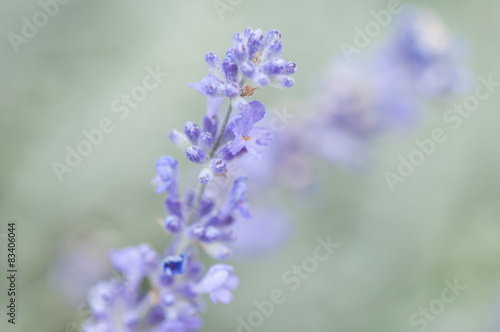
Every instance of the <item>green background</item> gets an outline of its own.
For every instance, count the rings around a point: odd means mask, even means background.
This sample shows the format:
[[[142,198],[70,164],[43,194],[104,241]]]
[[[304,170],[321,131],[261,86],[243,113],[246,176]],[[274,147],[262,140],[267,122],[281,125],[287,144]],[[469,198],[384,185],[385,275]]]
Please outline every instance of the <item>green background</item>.
[[[167,240],[154,221],[164,215],[162,197],[155,195],[150,184],[157,156],[168,154],[182,158],[166,138],[168,128],[182,128],[185,121],[200,119],[206,102],[186,84],[198,81],[206,72],[203,55],[210,50],[222,55],[230,45],[232,34],[248,26],[283,32],[284,58],[297,62],[296,85],[292,90],[261,89],[256,97],[267,106],[278,108],[306,102],[319,76],[339,52],[340,42],[352,42],[356,25],[362,27],[371,20],[370,11],[387,8],[385,1],[285,1],[243,0],[220,19],[211,1],[70,1],[16,53],[7,39],[8,32],[20,34],[23,16],[30,19],[40,8],[36,1],[6,2],[0,3],[1,61],[0,92],[0,231],[5,233],[8,220],[18,221],[18,325],[7,325],[3,308],[0,321],[1,331],[63,331],[86,317],[66,301],[48,274],[55,258],[80,235],[100,231],[103,249],[148,242],[160,250]],[[500,236],[499,115],[500,93],[496,92],[455,131],[442,121],[442,112],[464,99],[464,95],[427,106],[421,124],[401,137],[376,141],[376,163],[369,172],[358,174],[322,164],[320,186],[315,192],[288,194],[284,198],[292,212],[294,233],[287,244],[269,256],[234,263],[242,282],[231,305],[208,305],[204,331],[236,331],[237,317],[247,317],[255,308],[252,302],[267,299],[274,288],[283,289],[286,299],[255,331],[411,331],[407,317],[440,296],[444,280],[457,279],[468,288],[429,325],[426,331],[494,331],[492,322],[500,317]],[[441,14],[445,22],[467,41],[469,48],[469,67],[473,75],[500,79],[500,1],[421,1]],[[396,170],[399,155],[407,156],[415,147],[413,140],[427,138],[435,127],[444,128],[449,137],[404,184],[391,193],[382,174]],[[51,168],[52,161],[64,161],[66,145],[74,147],[84,137],[81,130],[94,128],[107,116],[117,126],[61,184]],[[342,246],[293,292],[280,280],[283,273],[313,253],[317,237],[329,235]],[[111,112],[111,102],[141,83],[147,68],[158,66],[170,75],[123,121]],[[2,276],[2,309],[7,297]],[[373,41],[383,40],[384,32]]]

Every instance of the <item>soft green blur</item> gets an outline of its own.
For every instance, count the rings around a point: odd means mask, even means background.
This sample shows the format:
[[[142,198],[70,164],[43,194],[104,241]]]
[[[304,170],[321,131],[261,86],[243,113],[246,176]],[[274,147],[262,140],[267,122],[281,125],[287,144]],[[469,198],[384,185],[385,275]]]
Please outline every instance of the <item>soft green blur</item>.
[[[3,1],[0,5],[1,56],[0,145],[0,233],[5,232],[7,220],[17,220],[19,228],[18,257],[19,274],[18,321],[15,327],[6,323],[4,276],[1,285],[0,331],[66,331],[86,317],[58,291],[48,274],[55,258],[83,234],[101,232],[102,250],[149,241],[159,250],[168,239],[154,222],[164,215],[162,197],[155,195],[150,183],[157,157],[166,154],[182,157],[165,136],[170,127],[182,128],[185,121],[200,119],[205,107],[205,100],[185,85],[199,80],[206,72],[203,55],[210,50],[222,55],[230,44],[232,34],[247,27],[281,30],[283,37],[285,59],[297,62],[296,85],[292,90],[261,89],[256,97],[269,108],[289,107],[310,97],[316,78],[340,51],[340,42],[352,42],[355,28],[371,20],[370,11],[387,8],[386,1],[285,1],[244,0],[220,19],[211,0],[169,1],[70,1],[26,44],[21,44],[16,54],[7,39],[8,32],[20,34],[24,16],[31,18],[40,8],[35,0],[21,2]],[[376,165],[364,175],[323,165],[320,186],[305,198],[282,191],[294,214],[294,232],[288,244],[269,256],[234,263],[242,282],[231,305],[208,304],[204,331],[236,331],[238,316],[246,320],[255,308],[253,302],[267,300],[274,289],[283,289],[286,299],[255,331],[411,331],[408,320],[411,314],[440,296],[446,278],[468,286],[428,327],[427,331],[465,332],[492,331],[493,317],[500,318],[500,155],[499,150],[500,92],[495,92],[457,131],[448,131],[449,139],[394,192],[389,191],[383,172],[397,168],[399,155],[407,156],[415,147],[413,140],[427,138],[435,127],[444,127],[441,114],[464,96],[433,105],[426,110],[421,124],[405,136],[377,141]],[[500,1],[474,1],[421,1],[439,12],[448,26],[463,36],[469,46],[470,68],[474,77],[491,75],[500,81],[500,50],[498,44]],[[74,148],[84,137],[81,130],[97,128],[102,118],[112,118],[115,129],[60,183],[50,164],[64,161],[67,145]],[[329,236],[342,245],[293,291],[282,280],[282,274],[314,253],[316,238]],[[111,110],[112,102],[142,82],[148,67],[158,67],[170,74],[122,121]],[[183,175],[196,174],[193,166],[183,162]],[[5,271],[4,241],[0,266]],[[193,184],[184,178],[185,187]]]

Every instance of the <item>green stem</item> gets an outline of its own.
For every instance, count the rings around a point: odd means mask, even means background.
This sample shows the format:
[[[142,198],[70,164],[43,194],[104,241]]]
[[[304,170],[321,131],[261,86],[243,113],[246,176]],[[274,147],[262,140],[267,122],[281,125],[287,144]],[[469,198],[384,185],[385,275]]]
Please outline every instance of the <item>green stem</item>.
[[[229,101],[229,106],[226,112],[226,114],[222,125],[217,138],[212,149],[210,153],[210,158],[214,158],[213,157],[220,144],[221,139],[224,135],[232,110],[231,99]]]
[[[228,122],[232,112],[232,107],[231,100],[230,98],[228,108],[225,115],[224,120],[212,149],[209,155],[210,159],[212,159],[219,146],[223,136],[224,136]],[[205,190],[206,186],[205,184],[202,184],[199,190],[197,195],[195,204],[190,218],[188,224],[191,224],[197,216],[201,201],[202,196]]]

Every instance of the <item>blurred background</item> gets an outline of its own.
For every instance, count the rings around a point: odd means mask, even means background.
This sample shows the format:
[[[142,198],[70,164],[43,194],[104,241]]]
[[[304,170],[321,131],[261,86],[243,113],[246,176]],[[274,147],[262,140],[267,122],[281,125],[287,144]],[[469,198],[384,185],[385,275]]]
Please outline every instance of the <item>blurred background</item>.
[[[157,219],[164,217],[163,197],[155,195],[151,182],[157,157],[167,154],[183,159],[166,137],[169,128],[182,128],[185,121],[201,119],[207,101],[186,86],[207,74],[203,56],[210,50],[222,55],[231,43],[231,34],[248,26],[266,31],[277,29],[283,33],[283,58],[297,62],[296,85],[291,90],[261,89],[256,97],[269,108],[287,107],[306,112],[297,106],[310,98],[319,76],[340,52],[341,42],[352,43],[355,26],[363,27],[371,19],[370,12],[387,8],[386,1],[262,1],[223,1],[226,11],[217,11],[214,0],[166,1],[68,1],[37,31],[24,31],[32,36],[11,44],[13,33],[22,36],[25,16],[30,22],[41,8],[37,1],[5,2],[0,3],[1,58],[0,141],[0,233],[5,234],[9,219],[18,222],[18,323],[8,325],[2,309],[1,331],[78,331],[78,326],[88,317],[85,296],[88,281],[111,271],[106,255],[108,249],[147,242],[160,251],[167,243],[164,233],[158,231]],[[399,155],[407,156],[415,147],[414,140],[428,138],[435,127],[443,127],[442,113],[464,99],[464,95],[427,105],[420,123],[401,137],[380,139],[375,143],[375,163],[365,172],[348,171],[325,163],[319,167],[317,188],[295,194],[284,188],[279,196],[291,217],[288,240],[270,252],[248,259],[232,260],[241,281],[232,305],[208,304],[203,331],[237,331],[238,317],[245,319],[256,309],[253,302],[269,299],[273,289],[283,289],[286,299],[255,331],[414,331],[408,317],[441,296],[446,280],[457,280],[468,288],[424,328],[428,331],[500,331],[500,282],[500,209],[499,92],[494,93],[456,130],[447,132],[449,137],[394,193],[389,190],[383,173],[397,170]],[[498,45],[500,2],[492,0],[472,1],[417,1],[419,5],[438,11],[444,22],[467,42],[468,64],[475,87],[477,76],[500,78],[500,49]],[[342,245],[292,292],[281,275],[313,254],[318,238],[329,236]],[[98,128],[106,117],[113,127],[82,161],[59,179],[53,169],[53,162],[65,163],[67,145],[74,150],[85,137],[83,131]],[[113,112],[112,104],[137,86],[152,69],[167,73],[128,114]],[[182,161],[183,174],[196,174],[196,167]],[[2,276],[2,308],[6,305],[5,280]],[[384,28],[372,45],[386,36]],[[193,185],[186,176],[183,187]],[[373,51],[370,45],[362,53]]]

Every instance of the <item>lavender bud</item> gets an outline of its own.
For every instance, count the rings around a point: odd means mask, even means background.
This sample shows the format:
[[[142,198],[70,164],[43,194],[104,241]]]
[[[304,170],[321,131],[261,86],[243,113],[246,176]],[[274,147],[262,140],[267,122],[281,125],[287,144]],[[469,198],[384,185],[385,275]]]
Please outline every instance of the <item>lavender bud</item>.
[[[265,86],[268,85],[270,81],[268,77],[269,76],[267,76],[263,74],[258,74],[257,77],[253,78],[255,79],[253,80],[261,86]]]
[[[242,42],[243,42],[244,38],[244,37],[243,33],[239,32],[235,33],[234,33],[232,38],[233,42],[233,44],[238,44]]]
[[[171,129],[168,134],[169,139],[179,148],[184,149],[188,146],[189,146],[189,142],[186,136],[175,129]]]
[[[200,146],[204,149],[208,149],[212,148],[213,144],[213,142],[212,135],[208,132],[203,132],[200,137],[199,142],[200,140]]]
[[[285,69],[285,74],[288,75],[294,74],[296,71],[296,64],[293,62],[287,62]]]
[[[273,76],[283,73],[285,69],[286,63],[283,59],[276,59],[265,63],[262,67],[263,74],[264,73],[268,75]]]
[[[186,149],[186,155],[188,159],[192,162],[197,163],[202,163],[206,161],[207,157],[206,153],[203,150],[196,146],[191,146]]]
[[[220,233],[220,232],[217,228],[212,226],[207,226],[202,237],[202,240],[206,242],[211,242],[217,239]]]
[[[246,39],[247,38],[253,33],[253,29],[249,27],[247,28],[243,31],[243,35]]]
[[[215,96],[219,95],[223,88],[222,84],[218,81],[214,79],[211,80],[206,82],[204,86],[204,87],[206,94],[207,94],[211,96]]]
[[[205,55],[205,60],[211,72],[217,72],[221,70],[222,61],[221,60],[214,52],[210,52]]]
[[[237,96],[240,94],[240,90],[239,86],[235,83],[234,82],[226,85],[225,89],[225,93],[227,97],[232,98]]]
[[[205,169],[201,171],[199,175],[199,181],[200,183],[205,184],[209,182],[211,178],[212,177],[209,169]]]
[[[239,44],[234,48],[233,57],[232,57],[235,62],[240,63],[248,59],[248,57],[247,48],[242,44],[243,43]]]
[[[193,225],[190,230],[190,234],[191,236],[196,238],[200,238],[203,236],[205,229],[202,225]]]
[[[249,104],[245,99],[241,97],[238,97],[233,99],[233,107],[241,111],[244,111],[249,109]]]
[[[251,35],[249,36],[247,45],[248,45],[249,52],[249,56],[252,57],[258,52],[262,45],[264,40],[264,37],[261,29],[256,29],[258,30],[253,31]]]
[[[184,131],[187,137],[192,144],[196,144],[198,143],[198,139],[200,134],[200,130],[198,125],[190,121],[186,122],[184,130]]]
[[[170,198],[165,201],[165,203],[166,207],[169,212],[170,213],[179,217],[182,218],[182,205],[181,201],[177,198]]]
[[[293,78],[286,76],[282,76],[278,81],[276,85],[278,87],[284,88],[288,88],[292,87],[295,83],[295,81]]]
[[[207,117],[209,116],[204,116],[203,121],[203,131],[206,132],[210,133],[214,138],[216,134],[218,127],[218,120],[217,116]]]
[[[212,159],[210,163],[210,168],[214,174],[221,174],[225,172],[226,170],[226,163],[221,159]]]
[[[274,40],[267,46],[263,53],[263,57],[266,59],[270,59],[281,56],[282,46],[282,44],[280,40]]]
[[[179,233],[182,227],[180,220],[177,216],[172,215],[167,217],[166,217],[164,221],[164,226],[166,230],[173,234],[175,234]]]
[[[234,159],[235,156],[231,153],[231,142],[227,142],[223,147],[218,150],[217,156],[222,159],[226,161],[230,161],[230,160]]]
[[[256,72],[255,65],[247,61],[243,63],[242,63],[240,67],[240,69],[242,73],[245,77],[252,78]]]
[[[223,63],[222,64],[222,69],[224,73],[225,77],[228,82],[235,82],[237,81],[238,71],[238,67],[236,63],[231,62],[227,59],[224,59]]]

